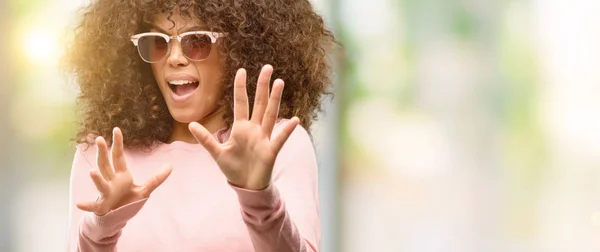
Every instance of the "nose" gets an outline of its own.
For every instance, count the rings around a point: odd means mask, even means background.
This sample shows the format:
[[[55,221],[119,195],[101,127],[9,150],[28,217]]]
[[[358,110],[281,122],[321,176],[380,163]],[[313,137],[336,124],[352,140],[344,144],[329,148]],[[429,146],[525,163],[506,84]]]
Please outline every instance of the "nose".
[[[180,42],[176,40],[172,40],[171,51],[169,56],[168,57],[168,64],[173,67],[177,67],[186,66],[189,64],[189,61],[183,54]]]

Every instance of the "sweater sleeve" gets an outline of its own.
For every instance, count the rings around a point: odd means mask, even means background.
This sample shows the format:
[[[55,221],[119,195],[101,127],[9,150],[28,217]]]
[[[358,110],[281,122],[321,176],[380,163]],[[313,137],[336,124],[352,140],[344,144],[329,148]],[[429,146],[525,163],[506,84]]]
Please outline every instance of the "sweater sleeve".
[[[103,216],[98,216],[93,213],[82,211],[76,207],[76,203],[95,200],[99,194],[89,174],[92,169],[97,169],[94,160],[89,158],[89,153],[95,152],[95,146],[91,146],[84,152],[79,145],[76,151],[71,169],[69,195],[69,219],[67,245],[67,252],[79,251],[83,252],[94,251],[116,251],[116,245],[122,231],[128,220],[132,218],[142,208],[146,201],[145,199],[130,203],[112,211]]]
[[[255,250],[263,252],[278,251],[276,252],[319,251],[320,243],[320,219],[319,215],[317,165],[316,158],[312,143],[308,134],[304,128],[298,125],[279,153],[274,168],[273,181],[266,189],[258,191],[243,189],[232,185],[239,199],[243,219],[249,231]]]

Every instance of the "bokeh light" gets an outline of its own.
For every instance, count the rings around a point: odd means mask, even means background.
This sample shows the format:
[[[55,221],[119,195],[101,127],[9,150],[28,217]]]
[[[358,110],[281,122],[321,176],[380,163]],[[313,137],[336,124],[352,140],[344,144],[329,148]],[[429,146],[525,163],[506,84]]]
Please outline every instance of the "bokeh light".
[[[32,28],[25,34],[21,44],[22,44],[22,53],[26,56],[30,63],[41,66],[51,66],[56,65],[60,56],[59,51],[57,34],[54,34],[47,30],[42,29],[38,28]]]

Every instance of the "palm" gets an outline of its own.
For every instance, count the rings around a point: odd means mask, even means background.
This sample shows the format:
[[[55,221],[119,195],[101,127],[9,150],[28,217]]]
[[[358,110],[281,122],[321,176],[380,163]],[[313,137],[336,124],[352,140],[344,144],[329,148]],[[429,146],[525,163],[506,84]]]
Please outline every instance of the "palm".
[[[215,158],[216,162],[231,182],[236,181],[246,184],[251,181],[258,180],[263,177],[268,177],[269,167],[273,166],[276,154],[272,151],[269,136],[263,133],[260,127],[249,122],[240,122],[234,124],[231,136],[229,140],[221,146],[221,150]],[[250,173],[244,166],[253,167],[254,172]]]
[[[196,123],[190,123],[190,129],[196,138],[211,154],[224,174],[232,184],[249,189],[261,189],[266,187],[270,182],[273,167],[277,154],[298,123],[298,118],[294,117],[286,124],[278,134],[272,136],[272,132],[278,116],[279,106],[283,89],[283,81],[279,79],[274,82],[270,96],[268,87],[272,70],[271,66],[267,65],[262,70],[257,84],[256,95],[252,117],[248,117],[248,99],[246,91],[246,72],[242,69],[236,75],[234,93],[234,111],[235,117],[230,137],[226,143],[219,144],[204,127]]]
[[[95,202],[85,202],[76,204],[79,208],[85,211],[93,212],[97,215],[101,216],[109,212],[122,206],[141,199],[146,198],[170,175],[171,167],[168,166],[161,170],[153,176],[143,185],[138,185],[134,183],[132,176],[127,166],[124,154],[123,139],[120,129],[115,128],[113,132],[113,146],[110,152],[112,155],[112,165],[109,159],[109,153],[107,145],[103,137],[99,137],[95,140],[98,148],[97,159],[99,169],[91,171],[90,175],[100,195]]]

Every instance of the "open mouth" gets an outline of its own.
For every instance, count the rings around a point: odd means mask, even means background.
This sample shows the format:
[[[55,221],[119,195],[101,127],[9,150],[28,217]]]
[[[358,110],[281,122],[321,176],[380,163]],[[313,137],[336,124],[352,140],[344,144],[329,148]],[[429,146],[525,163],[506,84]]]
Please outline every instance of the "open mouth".
[[[180,81],[174,80],[176,81],[169,81],[169,87],[175,95],[180,96],[184,96],[188,95],[192,93],[197,89],[199,85],[199,81]]]

